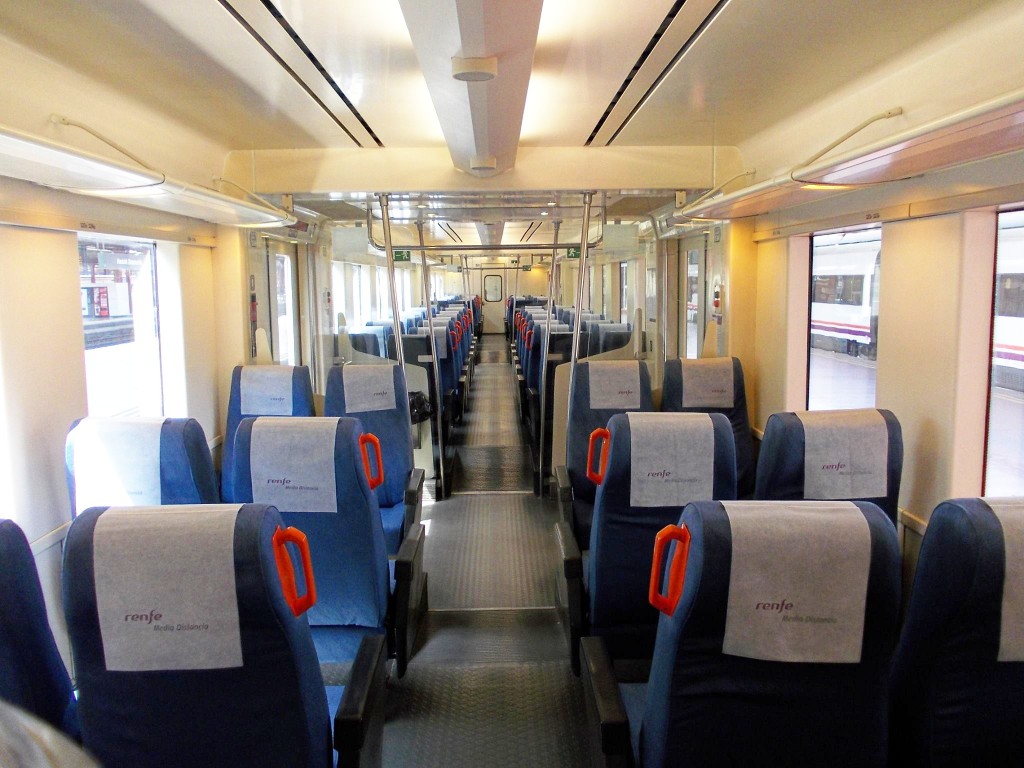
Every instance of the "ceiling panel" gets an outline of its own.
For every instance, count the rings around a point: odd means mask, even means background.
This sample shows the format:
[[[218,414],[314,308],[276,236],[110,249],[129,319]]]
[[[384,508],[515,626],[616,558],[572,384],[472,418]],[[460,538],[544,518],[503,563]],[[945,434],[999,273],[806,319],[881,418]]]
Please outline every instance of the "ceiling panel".
[[[386,147],[444,146],[444,138],[401,11],[397,0],[274,0],[274,4],[337,83]]]
[[[673,4],[673,0],[632,0],[627,5],[618,0],[546,0],[542,11],[532,74],[524,114],[521,142],[523,146],[583,146],[590,134]]]
[[[735,145],[834,91],[857,76],[863,76],[917,42],[999,0],[903,0],[896,4],[885,0],[833,0],[813,4],[802,0],[730,0],[618,137],[615,144],[647,146],[666,144],[704,144]]]
[[[173,120],[189,126],[231,149],[354,146],[337,124],[290,77],[219,3],[203,0],[119,2],[115,0],[92,0],[88,3],[69,3],[58,0],[11,1],[0,3],[0,27],[4,35],[71,69],[112,87]]]

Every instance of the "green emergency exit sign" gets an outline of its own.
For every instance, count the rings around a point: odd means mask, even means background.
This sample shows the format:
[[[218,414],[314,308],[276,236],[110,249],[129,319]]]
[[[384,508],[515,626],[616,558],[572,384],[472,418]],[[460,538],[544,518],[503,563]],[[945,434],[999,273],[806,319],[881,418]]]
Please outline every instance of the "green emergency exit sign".
[[[393,253],[394,262],[411,262],[411,250],[394,250]]]
[[[572,259],[580,259],[581,249],[576,247],[571,247],[567,249],[567,258]]]

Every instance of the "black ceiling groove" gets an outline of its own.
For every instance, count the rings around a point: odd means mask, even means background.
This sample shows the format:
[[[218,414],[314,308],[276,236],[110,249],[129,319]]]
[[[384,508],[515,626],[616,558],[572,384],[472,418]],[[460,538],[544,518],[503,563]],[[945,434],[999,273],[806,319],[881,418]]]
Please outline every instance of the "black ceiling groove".
[[[321,63],[290,24],[270,0],[260,0],[267,10],[278,22],[314,66],[321,74],[330,86],[342,100],[350,111],[380,148],[385,146],[352,102],[347,97],[333,77]]]
[[[629,72],[618,90],[611,100],[586,141],[584,146],[590,146],[601,128],[607,120],[611,112],[618,103],[620,99],[637,74],[687,0],[676,0],[657,29],[638,59]]]
[[[609,146],[619,135],[654,92],[661,84],[683,56],[729,2],[729,0],[720,0],[684,43],[663,70],[630,111],[609,139],[605,142],[605,146]]]

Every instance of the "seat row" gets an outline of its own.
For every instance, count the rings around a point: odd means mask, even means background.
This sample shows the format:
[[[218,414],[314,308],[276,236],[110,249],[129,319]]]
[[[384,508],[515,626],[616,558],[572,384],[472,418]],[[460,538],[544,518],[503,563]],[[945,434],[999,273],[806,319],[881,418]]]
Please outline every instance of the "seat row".
[[[697,501],[686,505],[676,523],[660,531],[653,549],[647,598],[659,617],[649,665],[618,664],[604,635],[582,639],[582,666],[594,766],[758,765],[927,766],[1018,765],[1024,750],[1024,637],[1021,631],[1024,602],[1024,499],[974,499],[944,501],[933,512],[922,543],[916,575],[901,628],[901,565],[895,526],[872,502]]]
[[[644,601],[652,547],[658,530],[677,519],[680,509],[691,501],[739,499],[740,445],[751,446],[744,402],[741,417],[725,402],[677,390],[672,368],[667,373],[662,404],[673,412],[653,412],[645,367],[636,361],[586,362],[578,364],[571,397],[567,466],[556,468],[562,520],[556,527],[566,581],[564,606],[573,669],[579,671],[579,638],[592,633],[606,635],[614,656],[639,657],[650,655],[658,616]],[[761,449],[755,500],[858,500],[875,502],[895,522],[903,452],[899,423],[890,412],[870,410],[777,414],[769,419]],[[712,390],[742,391],[742,373],[737,360],[723,359],[674,366],[679,382],[694,391],[709,385]]]
[[[106,768],[184,765],[213,768],[228,765],[265,765],[328,768],[334,765],[380,765],[387,642],[383,635],[363,636],[343,685],[325,684],[307,617],[318,590],[307,539],[271,506],[259,504],[158,507],[93,507],[76,516],[67,534],[63,562],[64,608],[76,674],[77,696],[61,660],[48,623],[35,564],[27,538],[12,521],[0,520],[0,582],[6,594],[0,614],[0,696],[81,742]]]

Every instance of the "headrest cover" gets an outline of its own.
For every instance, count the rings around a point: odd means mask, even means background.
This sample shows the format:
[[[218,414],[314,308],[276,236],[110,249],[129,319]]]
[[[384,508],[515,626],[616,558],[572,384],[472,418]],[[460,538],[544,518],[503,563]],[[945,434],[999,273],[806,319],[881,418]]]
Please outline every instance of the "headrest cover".
[[[337,508],[337,502],[334,457],[338,419],[325,417],[304,417],[283,419],[257,419],[252,426],[250,453],[250,471],[254,503],[274,504],[281,512],[315,512],[334,513]]]
[[[434,331],[436,352],[438,360],[447,358],[447,343],[449,331],[446,326],[438,327],[435,324]],[[425,333],[429,336],[429,328]]]
[[[803,425],[805,438],[804,473],[804,496],[808,499],[836,499],[875,498],[885,496],[888,491],[888,430],[884,417],[875,409],[800,412],[796,414]]]
[[[1003,532],[1005,569],[1001,613],[1000,643],[997,660],[1011,662],[1024,661],[1024,499],[994,499],[984,498],[985,502],[992,510],[999,522]]]
[[[357,365],[349,364],[344,366],[343,379],[346,413],[355,413],[384,410],[392,410],[396,407],[393,366],[389,365]]]
[[[220,669],[243,665],[235,580],[234,529],[239,505],[184,506],[111,508],[98,517],[93,536],[94,572],[98,617],[107,671],[138,671]]]
[[[240,386],[240,412],[244,415],[292,415],[292,382],[293,370],[291,366],[268,365],[244,366],[241,371]]]
[[[161,431],[164,419],[160,418],[107,419],[85,418],[73,429],[75,498],[76,514],[92,506],[120,505],[129,506],[161,505],[160,453]]]
[[[865,517],[852,502],[722,502],[731,527],[732,549],[729,592],[723,647],[723,654],[771,661],[830,663],[858,663],[861,658],[868,579],[871,561],[871,533]]]
[[[709,415],[704,414],[632,412],[627,414],[630,428],[630,470],[631,474],[630,507],[685,506],[688,502],[713,498],[714,457],[715,453],[713,424]]]
[[[734,374],[732,358],[708,358],[682,361],[682,408],[732,408],[734,404]]]
[[[634,360],[624,361],[596,361],[589,363],[590,408],[595,409],[641,409],[641,396],[639,364]]]

